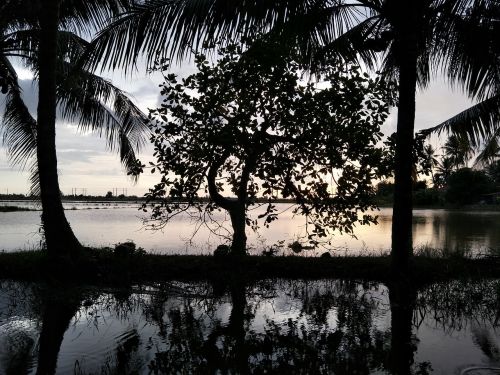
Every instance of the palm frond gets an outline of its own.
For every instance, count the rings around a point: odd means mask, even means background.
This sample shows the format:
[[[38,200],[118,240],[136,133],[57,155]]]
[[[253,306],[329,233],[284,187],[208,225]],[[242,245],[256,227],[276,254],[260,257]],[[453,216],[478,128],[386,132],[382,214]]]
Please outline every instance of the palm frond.
[[[463,88],[469,96],[482,100],[489,97],[500,91],[500,68],[498,63],[500,54],[500,42],[497,36],[500,35],[500,23],[497,16],[500,12],[500,4],[494,1],[482,0],[468,1],[466,6],[462,5],[462,9],[451,16],[446,24],[442,42],[434,46],[435,57],[435,69],[441,68],[451,81],[456,85]]]
[[[155,60],[163,58],[176,58],[179,62],[193,49],[197,50],[205,44],[252,34],[256,31],[268,31],[278,24],[282,24],[296,15],[303,15],[320,4],[341,3],[335,0],[278,0],[274,1],[258,0],[249,1],[239,0],[228,2],[224,0],[148,0],[140,3],[135,3],[133,7],[114,18],[112,22],[100,32],[92,42],[91,49],[94,57],[92,69],[101,63],[103,67],[114,69],[119,68],[130,70],[140,54],[145,55],[147,65],[151,67]]]
[[[3,71],[8,73],[7,79],[8,85],[8,91],[5,98],[5,107],[0,126],[0,132],[2,136],[3,145],[6,146],[8,155],[11,163],[21,166],[21,168],[25,168],[26,164],[36,155],[36,121],[31,115],[22,98],[20,89],[14,69],[7,59],[4,57],[0,59],[0,65]]]
[[[500,93],[472,106],[449,119],[433,127],[423,130],[423,133],[428,134],[435,133],[440,134],[444,132],[457,135],[458,137],[467,139],[473,147],[478,147],[483,139],[487,139],[497,132],[500,122]]]
[[[108,22],[110,18],[114,17],[130,8],[134,2],[133,0],[94,0],[90,1],[70,0],[61,0],[60,5],[60,24],[61,28],[76,34],[80,35],[84,34],[91,35],[102,28]]]
[[[497,159],[498,159],[500,152],[500,143],[499,145],[500,130],[493,135],[487,139],[486,139],[484,143],[481,147],[476,157],[474,164],[478,166],[485,167]]]
[[[372,36],[374,31],[380,27],[382,22],[378,16],[373,16],[364,20],[358,24],[348,29],[337,37],[320,47],[314,57],[312,65],[315,69],[323,64],[324,61],[328,61],[327,57],[335,56],[344,61],[351,62],[363,62],[368,68],[373,69],[377,56],[376,52],[371,48],[367,48],[366,44],[366,40]]]
[[[38,165],[36,159],[33,159],[29,168],[30,174],[29,178],[30,184],[30,195],[35,197],[39,197],[41,193],[39,174]]]
[[[124,93],[110,82],[85,70],[75,69],[69,64],[63,64],[64,67],[57,90],[60,112],[65,119],[78,124],[81,131],[86,132],[93,132],[106,139],[107,147],[111,150],[117,150],[120,154],[122,163],[128,171],[135,160],[135,153],[141,150],[149,136],[150,131],[147,125],[147,118]],[[130,155],[134,155],[133,161]]]

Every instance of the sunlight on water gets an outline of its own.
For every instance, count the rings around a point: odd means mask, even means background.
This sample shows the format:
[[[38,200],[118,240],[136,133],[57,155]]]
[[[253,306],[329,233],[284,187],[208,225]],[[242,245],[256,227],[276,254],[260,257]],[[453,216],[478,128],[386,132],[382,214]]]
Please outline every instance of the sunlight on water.
[[[217,245],[228,242],[230,224],[227,215],[221,212],[215,216],[218,222],[225,225],[226,230],[219,230],[223,237],[213,234],[217,229],[217,224],[201,225],[188,215],[180,215],[162,230],[155,231],[147,230],[142,221],[149,215],[139,210],[137,204],[114,202],[97,202],[91,203],[69,202],[65,203],[67,216],[78,238],[85,244],[91,246],[113,246],[117,243],[132,240],[139,246],[150,252],[172,254],[210,254]],[[476,254],[487,252],[489,248],[500,249],[500,212],[469,211],[435,209],[421,210],[414,210],[413,234],[415,247],[427,245],[436,248],[454,250],[458,248],[469,250]],[[391,231],[392,226],[391,209],[383,208],[378,213],[378,224],[369,226],[357,226],[354,233],[357,238],[337,233],[330,239],[330,245],[326,247],[319,246],[316,251],[303,251],[302,255],[311,256],[320,254],[328,249],[335,255],[344,255],[364,253],[379,254],[386,253],[390,247]],[[40,247],[40,211],[35,211],[0,213],[0,249],[8,251],[23,249],[36,249]],[[306,228],[304,218],[292,216],[287,204],[279,204],[280,211],[286,211],[269,228],[261,228],[257,234],[248,227],[250,253],[257,254],[279,241],[284,241],[284,246],[277,254],[291,254],[286,245],[298,240],[305,242]],[[31,203],[22,202],[20,205],[34,207]],[[13,202],[1,202],[5,205]]]

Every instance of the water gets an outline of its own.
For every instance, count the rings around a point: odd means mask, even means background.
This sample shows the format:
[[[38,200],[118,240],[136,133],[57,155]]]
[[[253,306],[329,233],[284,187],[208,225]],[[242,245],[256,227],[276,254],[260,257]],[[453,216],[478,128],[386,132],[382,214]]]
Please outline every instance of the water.
[[[69,202],[65,204],[67,216],[78,238],[85,244],[91,246],[113,246],[117,243],[132,240],[139,246],[150,252],[170,254],[210,254],[218,244],[227,243],[230,234],[228,217],[223,212],[215,215],[216,223],[211,222],[206,225],[187,215],[180,215],[160,231],[151,231],[146,229],[141,221],[149,215],[139,210],[137,204],[112,202],[97,202],[91,203]],[[500,212],[448,210],[440,209],[416,209],[414,213],[413,235],[415,247],[428,245],[435,248],[454,250],[459,249],[469,249],[476,254],[486,253],[490,248],[500,249]],[[384,208],[378,212],[378,225],[355,227],[355,238],[337,233],[331,238],[329,248],[333,254],[386,253],[390,247],[392,220],[392,209]],[[7,251],[40,248],[40,211],[18,212],[0,213],[0,248]],[[305,241],[306,229],[303,217],[292,217],[290,205],[278,204],[279,211],[284,211],[278,220],[272,223],[269,229],[261,228],[257,234],[248,227],[250,253],[259,254],[263,249],[268,248],[279,241],[285,241],[284,246],[279,253],[288,254],[289,250],[285,245],[297,240]],[[306,251],[303,255],[316,255],[325,251],[323,246],[314,251]],[[31,205],[24,202],[0,202],[5,205]],[[226,230],[220,230],[218,224],[223,224]],[[222,237],[213,233],[218,232]]]
[[[396,289],[382,284],[340,280],[298,281],[267,280],[252,284],[235,284],[230,287],[212,284],[171,282],[160,285],[136,286],[128,289],[56,288],[43,285],[0,281],[0,374],[13,374],[50,373],[100,374],[229,373],[422,374],[494,374],[493,368],[500,368],[500,334],[498,327],[500,312],[500,280],[471,281],[467,280],[433,284],[416,291]]]

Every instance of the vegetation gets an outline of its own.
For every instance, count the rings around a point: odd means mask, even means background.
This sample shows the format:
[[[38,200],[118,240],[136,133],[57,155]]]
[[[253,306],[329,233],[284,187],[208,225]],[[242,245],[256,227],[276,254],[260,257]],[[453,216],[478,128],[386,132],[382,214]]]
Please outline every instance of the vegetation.
[[[31,63],[40,78],[40,100],[36,138],[44,214],[44,225],[53,229],[48,231],[49,250],[58,248],[63,252],[79,245],[64,217],[58,189],[54,136],[55,113],[58,91],[62,86],[56,72],[82,72],[81,68],[97,67],[126,68],[134,64],[141,53],[145,53],[149,67],[157,57],[183,57],[193,49],[212,47],[214,41],[241,42],[241,37],[263,33],[266,40],[293,45],[298,53],[297,62],[301,68],[318,75],[336,64],[361,60],[369,68],[379,68],[384,79],[398,81],[398,123],[395,147],[393,254],[394,267],[404,272],[412,255],[411,220],[414,162],[412,152],[415,141],[413,135],[416,85],[425,86],[432,72],[439,68],[444,69],[451,80],[464,85],[471,96],[487,99],[459,119],[471,119],[469,127],[462,125],[457,131],[458,117],[431,130],[437,131],[445,129],[456,131],[458,144],[466,140],[477,145],[479,137],[494,139],[498,117],[495,111],[498,80],[495,70],[498,53],[496,41],[498,3],[487,1],[435,0],[423,3],[412,2],[410,8],[395,1],[367,1],[360,4],[352,4],[341,1],[258,3],[235,2],[230,5],[216,1],[211,7],[198,6],[198,0],[185,0],[173,4],[167,0],[136,2],[118,1],[88,2],[74,6],[61,0],[53,0],[48,7],[40,7],[40,12],[26,12],[19,1],[10,1],[2,6],[2,25],[6,47],[2,52],[17,54]],[[449,168],[454,169],[465,160],[450,152],[449,157],[442,162],[442,172],[433,177],[435,188],[444,189],[450,177]],[[15,75],[5,58],[0,69],[2,92],[15,94]],[[70,36],[77,28],[86,31],[99,29],[108,22],[107,27],[99,31],[96,39],[90,45]],[[24,119],[20,122],[31,136],[27,144],[34,146],[34,121]],[[59,48],[57,41],[63,41],[63,34],[71,41],[69,49]],[[87,118],[95,120],[95,114],[86,107]],[[432,171],[433,156],[430,148],[428,154]],[[127,163],[134,161],[133,154],[127,154]],[[71,70],[59,69],[69,63]],[[26,32],[31,27],[41,33]],[[74,108],[69,106],[65,112],[70,114]],[[49,211],[49,202],[56,208]],[[84,90],[93,94],[97,90]],[[128,119],[132,112],[125,112]],[[482,43],[473,43],[476,38]]]
[[[126,3],[122,1],[88,2],[77,4],[60,0],[53,0],[42,6],[41,2],[25,2],[21,0],[4,2],[0,7],[0,39],[2,43],[0,49],[0,79],[6,103],[2,124],[3,141],[7,147],[13,163],[30,167],[33,192],[41,198],[43,211],[42,218],[48,248],[55,254],[71,252],[80,248],[80,244],[74,235],[65,217],[61,202],[57,173],[57,163],[55,149],[56,104],[65,119],[78,123],[83,131],[92,130],[106,137],[110,148],[118,150],[124,165],[128,168],[136,161],[136,153],[144,142],[144,136],[147,132],[145,117],[120,89],[83,67],[87,54],[86,49],[89,44],[81,35],[88,35]],[[23,101],[15,69],[11,62],[12,57],[19,59],[32,70],[39,83],[39,100],[37,120],[32,117]]]
[[[267,205],[265,213],[259,216],[267,226],[277,218],[276,200],[281,197],[295,201],[294,213],[305,215],[310,226],[309,240],[324,237],[330,228],[351,233],[354,224],[375,222],[375,218],[365,212],[374,208],[372,181],[385,173],[383,151],[374,146],[381,137],[380,125],[387,119],[389,92],[379,81],[369,79],[353,66],[346,71],[333,64],[323,74],[324,79],[316,83],[301,83],[299,66],[293,55],[274,58],[278,46],[264,44],[260,49],[252,45],[245,54],[240,47],[231,46],[220,51],[218,65],[211,66],[201,54],[196,57],[197,73],[180,82],[174,75],[167,75],[161,91],[165,100],[160,108],[152,112],[155,153],[158,161],[152,168],[162,173],[162,181],[146,195],[153,206],[152,218],[162,226],[179,213],[191,209],[203,220],[210,220],[213,209],[222,208],[229,213],[233,230],[232,254],[246,254],[246,225],[258,226],[257,222],[250,223],[246,213],[259,196]],[[208,194],[211,201],[207,205],[198,198],[200,193]],[[223,195],[226,188],[235,198]]]
[[[0,277],[49,282],[39,300],[38,322],[42,323],[38,341],[23,338],[10,346],[0,360],[9,373],[25,373],[34,362],[33,349],[38,348],[37,373],[55,373],[64,332],[79,309],[94,304],[72,283],[113,283],[127,288],[137,282],[172,280],[210,280],[232,299],[227,325],[218,322],[207,332],[188,301],[164,314],[165,300],[150,294],[147,316],[159,324],[162,348],[149,363],[149,371],[262,372],[308,371],[368,373],[374,369],[399,374],[428,374],[432,365],[415,360],[414,316],[421,319],[430,310],[439,324],[479,315],[492,321],[498,320],[498,282],[470,285],[456,282],[432,285],[418,295],[416,286],[447,278],[500,278],[498,250],[476,259],[466,250],[454,251],[412,247],[412,204],[470,204],[495,199],[500,177],[498,126],[500,120],[499,29],[500,4],[492,0],[433,0],[423,1],[371,0],[348,2],[343,0],[237,1],[164,0],[44,1],[7,0],[0,4],[0,91],[7,101],[1,129],[13,162],[25,164],[36,155],[36,163],[31,164],[33,186],[39,186],[47,251],[0,253]],[[392,256],[333,257],[328,253],[316,258],[275,256],[272,248],[264,256],[228,257],[229,246],[221,245],[212,256],[167,256],[148,254],[132,242],[118,243],[114,249],[88,249],[81,246],[65,218],[58,180],[55,135],[57,109],[67,119],[105,136],[111,149],[117,148],[125,168],[133,177],[145,167],[135,157],[148,131],[142,114],[119,89],[94,74],[96,68],[123,68],[127,73],[143,53],[149,69],[156,60],[163,70],[171,57],[183,58],[194,49],[199,72],[181,81],[167,72],[162,86],[163,104],[151,113],[156,162],[150,167],[163,177],[146,197],[161,227],[177,214],[191,208],[205,220],[218,207],[228,211],[234,231],[232,253],[245,254],[246,227],[259,224],[248,220],[247,210],[257,203],[265,203],[264,226],[277,219],[276,201],[290,198],[297,204],[295,213],[306,215],[313,245],[333,227],[350,233],[354,224],[375,222],[365,211],[375,206],[372,181],[393,172],[394,182],[381,181],[377,188],[380,198],[393,203]],[[300,321],[289,319],[286,326],[267,321],[262,332],[250,331],[254,309],[247,301],[246,287],[256,280],[281,278],[343,278],[326,294],[304,292]],[[480,103],[415,138],[415,91],[429,82],[432,73],[442,70]],[[40,86],[36,121],[23,103],[12,57],[31,68]],[[116,368],[102,366],[110,373],[134,372],[131,354],[138,346],[141,338],[135,328],[118,339]],[[386,142],[387,149],[376,148],[392,96],[397,94],[397,133]],[[382,297],[390,303],[390,335],[379,330],[372,312]],[[473,329],[475,343],[492,363],[498,363],[498,348],[488,335]],[[443,131],[451,132],[440,160],[432,146],[423,144],[423,135]],[[368,301],[364,294],[371,286],[367,279],[387,283],[387,292]],[[380,73],[381,79],[371,79],[354,66],[358,63]],[[218,52],[218,63],[210,64],[199,49]],[[335,307],[336,330],[327,328],[327,315]],[[467,167],[475,151],[480,155],[473,169]],[[126,303],[130,293],[116,294],[116,299]],[[431,180],[418,181],[417,176],[429,173]],[[84,39],[97,31],[97,37],[90,44]],[[125,199],[110,192],[103,199]],[[298,241],[290,246],[293,251],[302,247]],[[352,279],[365,281],[362,289]],[[223,50],[213,50],[222,40]],[[73,372],[81,371],[78,361]]]
[[[388,79],[397,81],[398,102],[397,137],[395,157],[395,186],[392,243],[394,267],[404,273],[412,255],[412,147],[414,139],[415,93],[417,85],[424,87],[429,81],[432,72],[445,68],[451,80],[483,92],[488,92],[493,79],[481,80],[488,75],[495,75],[496,59],[489,51],[495,39],[495,10],[499,5],[491,1],[439,0],[404,3],[388,0],[370,0],[359,3],[326,0],[312,3],[305,1],[248,3],[235,1],[229,6],[224,1],[216,1],[210,6],[198,6],[198,0],[187,0],[176,3],[155,0],[143,2],[118,17],[100,33],[94,44],[97,54],[104,56],[103,63],[107,66],[125,68],[137,60],[139,54],[144,53],[149,64],[159,57],[182,57],[194,48],[210,45],[221,38],[232,38],[253,33],[255,29],[267,33],[268,37],[295,42],[302,54],[304,66],[316,72],[331,62],[330,57],[334,56],[348,62],[361,60],[369,68],[378,69]],[[488,33],[484,43],[478,45],[481,51],[478,56],[471,47],[476,45],[468,33],[469,27],[477,29],[477,35]],[[489,69],[482,70],[483,57]]]
[[[57,260],[52,259],[43,251],[0,252],[0,273],[4,279],[39,281],[54,281],[61,280],[77,283],[97,283],[126,285],[139,282],[167,280],[213,280],[225,283],[247,280],[257,280],[270,278],[311,279],[326,278],[391,282],[395,276],[390,272],[391,266],[390,257],[365,255],[355,256],[313,257],[287,256],[262,256],[228,257],[147,254],[139,250],[131,255],[120,256],[112,249],[85,249],[76,260],[70,261],[64,258]],[[500,269],[497,255],[489,257],[474,259],[467,254],[437,249],[424,248],[416,250],[416,256],[411,270],[405,282],[411,281],[413,286],[434,281],[470,277],[475,278],[500,277]]]
[[[451,135],[440,150],[444,153],[437,155],[435,150],[428,144],[420,148],[425,152],[418,159],[418,163],[415,168],[417,172],[413,184],[413,203],[418,206],[436,206],[459,207],[474,204],[498,204],[498,195],[500,186],[499,171],[500,161],[495,160],[487,164],[481,161],[481,155],[477,155],[472,169],[467,166],[474,155],[474,151],[469,144],[458,139],[456,135]],[[389,205],[394,199],[394,184],[387,180],[377,183],[377,205]],[[418,180],[417,177],[430,176],[432,180]]]

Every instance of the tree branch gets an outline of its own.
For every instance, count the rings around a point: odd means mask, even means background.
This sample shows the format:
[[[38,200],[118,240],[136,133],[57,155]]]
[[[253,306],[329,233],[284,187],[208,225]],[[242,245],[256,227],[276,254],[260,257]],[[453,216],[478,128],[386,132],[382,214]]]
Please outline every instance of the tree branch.
[[[210,165],[207,176],[208,188],[211,199],[219,206],[224,209],[229,211],[235,208],[238,203],[222,196],[219,192],[216,183],[217,174],[220,167],[222,166],[230,153],[226,152],[217,160],[216,160]]]

